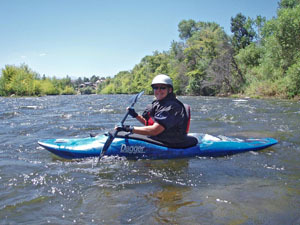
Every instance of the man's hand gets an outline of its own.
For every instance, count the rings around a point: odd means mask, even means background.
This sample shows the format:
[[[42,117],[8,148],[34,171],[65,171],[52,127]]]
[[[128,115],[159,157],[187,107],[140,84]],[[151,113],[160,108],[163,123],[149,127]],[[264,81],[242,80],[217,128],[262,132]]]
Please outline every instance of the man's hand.
[[[133,131],[133,126],[128,125],[124,125],[122,126],[116,126],[115,129],[116,130],[120,132],[121,131],[129,132],[132,133]]]
[[[134,108],[128,108],[129,115],[133,118],[135,118],[139,115],[135,112]]]

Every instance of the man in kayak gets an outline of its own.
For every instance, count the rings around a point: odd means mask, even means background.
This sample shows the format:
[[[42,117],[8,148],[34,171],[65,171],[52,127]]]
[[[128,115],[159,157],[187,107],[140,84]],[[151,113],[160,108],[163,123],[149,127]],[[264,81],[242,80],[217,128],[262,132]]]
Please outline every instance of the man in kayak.
[[[145,126],[140,127],[134,126],[128,126],[116,127],[115,129],[119,131],[124,131],[142,135],[146,135],[151,137],[151,138],[169,145],[176,145],[177,143],[181,143],[185,141],[187,135],[189,123],[189,117],[188,113],[185,108],[184,104],[178,100],[173,92],[173,84],[172,80],[169,76],[162,74],[158,74],[153,80],[151,85],[153,89],[155,98],[157,98],[146,109],[142,115],[138,115],[133,108],[128,108],[130,115],[135,118]]]

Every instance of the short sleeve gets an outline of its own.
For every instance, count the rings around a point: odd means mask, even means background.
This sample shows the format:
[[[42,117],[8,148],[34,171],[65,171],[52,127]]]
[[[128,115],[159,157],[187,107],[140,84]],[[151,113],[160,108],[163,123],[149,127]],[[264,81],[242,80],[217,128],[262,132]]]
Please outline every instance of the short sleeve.
[[[177,124],[180,119],[177,115],[176,110],[171,106],[167,106],[169,107],[164,107],[156,112],[154,116],[155,122],[159,123],[161,125],[166,129],[169,129],[173,127]]]

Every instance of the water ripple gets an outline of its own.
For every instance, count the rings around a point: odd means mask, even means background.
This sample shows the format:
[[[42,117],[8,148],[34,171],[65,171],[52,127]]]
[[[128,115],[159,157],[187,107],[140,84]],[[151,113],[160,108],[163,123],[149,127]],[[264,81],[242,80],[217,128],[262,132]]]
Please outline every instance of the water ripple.
[[[85,95],[81,96],[49,96],[37,98],[0,98],[1,105],[0,116],[0,217],[3,224],[154,224],[227,224],[231,223],[292,224],[299,219],[300,177],[299,157],[300,149],[300,120],[299,115],[300,103],[288,101],[179,96],[185,103],[192,105],[191,133],[207,133],[223,138],[274,137],[280,141],[278,145],[260,152],[250,152],[229,157],[213,158],[206,157],[177,160],[129,160],[117,157],[104,157],[96,167],[97,157],[81,160],[65,160],[55,157],[37,145],[37,140],[44,138],[56,138],[87,137],[90,132],[102,133],[111,129],[123,118],[130,96],[126,95]],[[153,100],[153,96],[143,96],[135,106],[137,112],[142,113],[146,105]],[[127,119],[128,124],[139,125],[132,117]]]

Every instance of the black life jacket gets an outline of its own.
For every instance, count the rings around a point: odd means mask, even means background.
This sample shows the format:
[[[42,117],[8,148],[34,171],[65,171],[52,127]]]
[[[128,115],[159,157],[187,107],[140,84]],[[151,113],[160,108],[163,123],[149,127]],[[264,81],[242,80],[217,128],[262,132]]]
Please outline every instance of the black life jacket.
[[[188,120],[186,129],[186,133],[188,133],[190,128],[191,112],[191,110],[190,105],[186,104],[183,104]],[[149,126],[154,124],[154,120],[151,116],[149,111],[145,113],[147,114],[145,115],[144,113],[143,117],[145,118],[145,126]],[[147,108],[151,108],[152,106],[150,103],[147,107]]]

